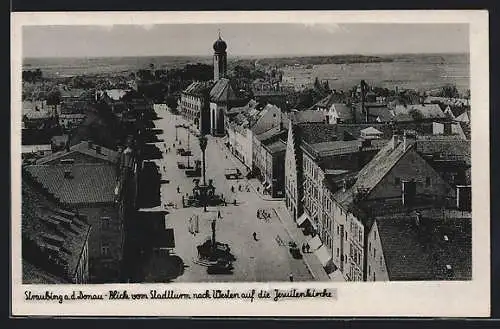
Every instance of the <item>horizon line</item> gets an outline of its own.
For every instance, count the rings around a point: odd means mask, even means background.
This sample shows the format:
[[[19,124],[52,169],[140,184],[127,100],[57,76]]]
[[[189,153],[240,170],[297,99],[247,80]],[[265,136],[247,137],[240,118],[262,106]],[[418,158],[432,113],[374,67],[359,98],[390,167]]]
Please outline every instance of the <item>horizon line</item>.
[[[409,55],[451,55],[449,54],[458,55],[470,55],[470,51],[459,51],[437,52],[427,52],[417,52],[373,53],[348,53],[326,54],[268,54],[270,55],[262,54],[231,54],[232,57],[247,58],[255,57],[264,58],[281,58],[304,57],[318,57],[341,56],[386,56]],[[32,56],[22,57],[22,60],[31,59],[89,59],[112,58],[162,57],[205,57],[209,58],[214,55],[202,55],[200,54],[196,55],[192,54],[190,55],[182,54],[176,55],[154,54],[143,54],[141,55],[126,55],[122,56],[116,55],[86,56]],[[232,58],[228,56],[228,62]]]

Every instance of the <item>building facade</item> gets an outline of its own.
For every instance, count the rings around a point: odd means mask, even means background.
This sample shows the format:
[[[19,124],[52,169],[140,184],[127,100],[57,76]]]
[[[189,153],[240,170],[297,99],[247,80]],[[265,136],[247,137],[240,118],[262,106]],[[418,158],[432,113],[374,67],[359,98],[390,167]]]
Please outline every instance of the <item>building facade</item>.
[[[202,134],[208,134],[210,131],[210,118],[209,97],[209,93],[212,83],[210,82],[201,82],[197,81],[189,85],[186,89],[182,91],[179,106],[180,113],[187,121],[191,123],[196,130]]]

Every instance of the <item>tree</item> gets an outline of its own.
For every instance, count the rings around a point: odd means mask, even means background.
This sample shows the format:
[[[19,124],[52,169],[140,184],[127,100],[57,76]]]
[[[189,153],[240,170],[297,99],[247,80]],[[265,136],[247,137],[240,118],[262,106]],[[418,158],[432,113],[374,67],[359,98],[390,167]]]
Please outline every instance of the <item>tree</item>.
[[[455,98],[459,97],[459,93],[458,90],[455,85],[447,85],[443,87],[440,93],[440,96],[448,98]]]
[[[60,104],[61,100],[61,93],[58,89],[54,89],[50,91],[47,96],[47,105],[56,105]]]

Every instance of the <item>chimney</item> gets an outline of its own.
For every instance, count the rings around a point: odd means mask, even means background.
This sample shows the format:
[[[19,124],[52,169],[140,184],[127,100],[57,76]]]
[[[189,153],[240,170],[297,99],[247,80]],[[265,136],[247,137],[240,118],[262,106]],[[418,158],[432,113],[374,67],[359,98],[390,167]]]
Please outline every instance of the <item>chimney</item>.
[[[64,178],[68,179],[72,179],[73,178],[72,171],[71,169],[66,169],[64,172]]]
[[[403,151],[406,151],[407,145],[407,135],[406,130],[403,135]]]
[[[421,213],[417,211],[415,213],[415,223],[417,227],[419,227],[421,223]]]
[[[397,134],[393,134],[391,141],[391,145],[393,150],[399,145],[400,140],[400,136]]]
[[[100,145],[96,145],[95,149],[97,154],[101,154],[101,146]]]
[[[93,141],[90,141],[89,139],[88,143],[88,147],[89,149],[93,149]]]
[[[347,186],[347,181],[344,179],[342,182],[342,191],[345,192],[346,192]]]

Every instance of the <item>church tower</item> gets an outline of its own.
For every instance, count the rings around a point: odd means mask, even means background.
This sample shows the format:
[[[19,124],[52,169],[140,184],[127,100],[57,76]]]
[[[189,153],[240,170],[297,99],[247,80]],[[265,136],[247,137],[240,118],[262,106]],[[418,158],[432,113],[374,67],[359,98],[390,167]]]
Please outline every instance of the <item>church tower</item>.
[[[227,47],[226,43],[222,40],[219,31],[219,36],[213,45],[214,53],[213,61],[214,65],[214,81],[216,82],[220,79],[226,77],[227,69],[227,53],[226,51]]]

